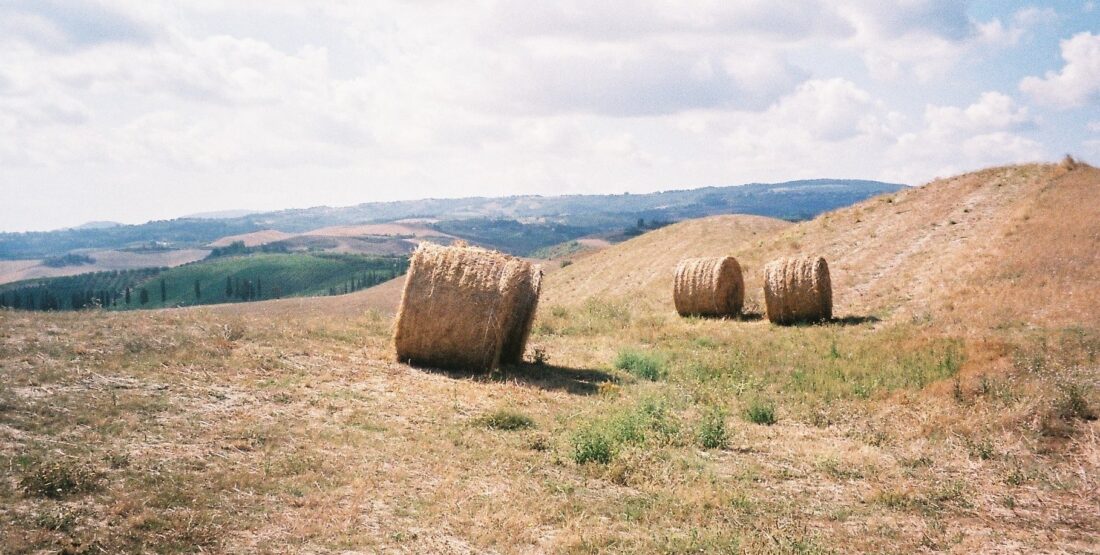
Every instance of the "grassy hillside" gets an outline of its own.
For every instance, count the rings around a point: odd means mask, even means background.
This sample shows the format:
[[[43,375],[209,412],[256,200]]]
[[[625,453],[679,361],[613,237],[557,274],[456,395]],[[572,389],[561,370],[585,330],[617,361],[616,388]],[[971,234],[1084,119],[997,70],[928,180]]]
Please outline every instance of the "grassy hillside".
[[[415,369],[393,360],[391,308],[400,294],[399,279],[349,296],[290,299],[135,313],[0,313],[0,456],[9,463],[0,466],[0,552],[86,552],[737,553],[1095,552],[1100,544],[1100,391],[1100,323],[1096,321],[1097,169],[1026,165],[969,174],[795,225],[763,218],[717,217],[674,225],[582,257],[570,266],[548,272],[528,350],[530,363],[488,374]],[[804,251],[825,253],[832,263],[839,315],[869,316],[810,326],[777,327],[761,319],[728,320],[678,317],[669,304],[671,265],[682,256],[731,253],[743,259],[750,291],[759,287],[759,267],[771,255]]]
[[[83,251],[82,254],[94,259],[94,263],[59,267],[47,265],[44,260],[22,260],[10,261],[0,260],[0,284],[31,279],[67,276],[92,272],[118,271],[148,268],[171,267],[203,259],[211,251],[203,249],[174,249],[170,250],[128,251],[111,250],[105,251]]]
[[[711,217],[686,221],[655,230],[620,244],[610,246],[597,254],[580,258],[546,282],[541,302],[547,306],[555,304],[580,304],[592,298],[613,298],[638,296],[671,305],[672,282],[675,266],[681,258],[696,256],[715,256],[735,253],[738,246],[760,241],[791,226],[788,222],[764,217],[735,215]]]
[[[168,270],[142,286],[150,289],[151,299],[149,307],[207,304],[297,296],[313,296],[347,292],[386,281],[404,272],[407,265],[405,258],[380,258],[351,255],[273,254],[255,254],[249,256],[224,259],[215,259],[199,264],[186,265]],[[158,289],[162,280],[166,283],[167,302],[161,303]],[[194,283],[199,282],[201,295],[197,299],[194,293]]]
[[[591,298],[622,297],[671,311],[671,268],[680,257],[726,254],[736,256],[744,268],[749,303],[762,306],[762,267],[769,259],[806,253],[825,256],[831,268],[836,314],[898,319],[940,317],[945,322],[1017,327],[1032,324],[1100,323],[1100,221],[1095,212],[1100,170],[1083,165],[1070,172],[1058,165],[1029,165],[985,170],[878,197],[773,232],[750,237],[727,230],[739,217],[722,217],[684,222],[611,247],[594,257],[578,261],[547,282],[544,297],[552,303],[579,304]]]
[[[404,273],[408,261],[402,257],[366,257],[354,255],[308,254],[253,254],[246,256],[218,258],[171,268],[91,273],[67,277],[19,282],[0,286],[0,305],[29,309],[65,310],[102,306],[114,309],[153,308],[261,300],[285,297],[342,294],[372,286]],[[127,303],[126,289],[130,289],[130,297]]]

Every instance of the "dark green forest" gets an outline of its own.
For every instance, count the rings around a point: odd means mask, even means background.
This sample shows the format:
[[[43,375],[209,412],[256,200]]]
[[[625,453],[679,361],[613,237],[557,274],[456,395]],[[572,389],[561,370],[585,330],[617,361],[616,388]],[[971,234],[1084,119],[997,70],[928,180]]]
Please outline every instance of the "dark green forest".
[[[232,302],[244,302],[288,297],[345,294],[381,283],[403,274],[407,270],[408,260],[404,257],[375,257],[321,253],[317,254],[259,254],[211,259],[177,267],[88,273],[71,276],[21,281],[0,286],[0,307],[28,310],[78,310],[96,308],[116,310],[186,306]]]

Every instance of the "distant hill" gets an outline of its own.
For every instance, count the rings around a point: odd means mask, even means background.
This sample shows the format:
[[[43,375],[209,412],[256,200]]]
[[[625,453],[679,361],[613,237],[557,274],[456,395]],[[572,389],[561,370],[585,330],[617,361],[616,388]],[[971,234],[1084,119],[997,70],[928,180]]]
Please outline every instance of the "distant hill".
[[[227,210],[204,212],[189,214],[181,217],[181,219],[225,219],[238,218],[258,213],[256,212],[258,211],[241,209],[235,210]]]
[[[71,229],[79,230],[102,229],[117,227],[124,225],[122,223],[110,221],[91,221],[72,228]]]
[[[878,195],[902,189],[903,185],[871,181],[817,179],[774,184],[756,184],[660,192],[648,194],[544,196],[518,196],[499,198],[430,199],[366,204],[340,208],[320,207],[255,214],[221,219],[186,218],[107,228],[0,234],[0,259],[46,258],[81,249],[117,249],[153,242],[174,248],[199,247],[228,236],[243,235],[266,230],[296,234],[324,227],[386,223],[409,219],[425,220],[435,231],[520,255],[587,235],[618,230],[634,226],[638,220],[667,222],[718,214],[753,214],[788,220],[801,220]]]
[[[146,250],[96,250],[80,251],[95,261],[90,264],[68,265],[58,266],[49,264],[49,259],[15,260],[0,260],[0,284],[32,279],[56,277],[92,272],[109,271],[119,271],[143,268],[173,267],[203,259],[211,252],[205,249],[180,249]]]
[[[1100,170],[1081,164],[1072,169],[1059,165],[1030,165],[987,169],[882,196],[793,225],[772,225],[769,234],[746,230],[744,216],[725,216],[681,222],[607,248],[582,259],[546,278],[541,306],[578,304],[592,298],[620,297],[672,310],[670,290],[673,268],[679,258],[725,254],[736,256],[744,269],[748,304],[752,310],[762,310],[762,266],[772,259],[799,254],[825,256],[831,269],[836,314],[885,318],[933,318],[947,326],[1100,325],[1100,222],[1096,208],[1100,193]]]

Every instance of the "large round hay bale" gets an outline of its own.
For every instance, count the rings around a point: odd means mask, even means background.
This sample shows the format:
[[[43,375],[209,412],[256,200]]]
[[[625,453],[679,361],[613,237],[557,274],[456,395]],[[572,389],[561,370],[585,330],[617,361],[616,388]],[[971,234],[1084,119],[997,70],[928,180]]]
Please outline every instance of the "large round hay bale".
[[[683,259],[678,265],[675,272],[673,296],[677,312],[684,316],[692,315],[718,317],[725,316],[735,316],[740,314],[744,299],[744,284],[741,268],[735,257],[719,257]]]
[[[417,365],[441,368],[488,369],[521,361],[534,316],[541,283],[541,269],[524,260],[489,250],[462,246],[445,247],[423,242],[412,255],[395,327],[394,344],[398,361]]]
[[[827,262],[822,257],[783,258],[771,262],[764,267],[764,290],[767,316],[770,321],[777,324],[788,324],[829,320],[832,316],[832,296],[830,276]]]

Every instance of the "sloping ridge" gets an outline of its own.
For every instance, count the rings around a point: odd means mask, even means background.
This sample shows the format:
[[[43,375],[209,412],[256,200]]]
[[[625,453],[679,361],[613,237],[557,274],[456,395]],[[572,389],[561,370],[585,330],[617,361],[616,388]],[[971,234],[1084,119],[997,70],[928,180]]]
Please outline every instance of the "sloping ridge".
[[[882,196],[787,227],[773,221],[745,233],[743,216],[706,218],[676,224],[599,252],[547,278],[544,306],[579,303],[590,297],[620,297],[672,309],[671,272],[679,258],[725,254],[736,256],[745,270],[747,307],[762,307],[761,267],[771,259],[800,253],[826,256],[831,268],[836,315],[885,318],[931,318],[950,326],[1060,326],[1100,324],[1100,170],[1083,164],[1034,164],[982,170]]]
[[[690,220],[666,226],[576,260],[572,265],[547,276],[541,306],[576,304],[592,297],[632,296],[671,306],[672,279],[677,262],[682,258],[727,255],[733,250],[743,249],[791,226],[788,222],[767,217],[743,215],[723,215]]]

